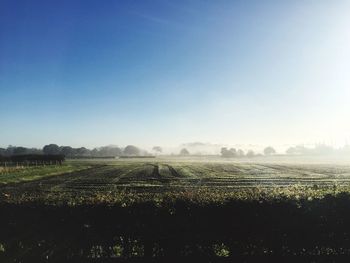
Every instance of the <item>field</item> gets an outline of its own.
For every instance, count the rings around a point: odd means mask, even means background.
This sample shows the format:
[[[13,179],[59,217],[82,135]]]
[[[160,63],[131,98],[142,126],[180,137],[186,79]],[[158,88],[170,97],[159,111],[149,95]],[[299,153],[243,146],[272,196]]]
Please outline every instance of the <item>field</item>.
[[[98,160],[79,160],[69,161],[62,166],[26,167],[0,171],[0,201],[1,211],[0,258],[10,261],[46,262],[47,258],[63,261],[83,262],[88,258],[103,262],[108,259],[123,260],[134,258],[150,258],[157,259],[186,257],[203,258],[212,262],[218,259],[251,257],[275,257],[278,262],[283,257],[292,258],[291,263],[298,257],[307,262],[317,256],[350,256],[350,228],[347,223],[350,219],[350,164],[332,164],[324,162],[298,163],[276,161],[270,158],[254,162],[213,158],[209,161],[203,158],[192,159],[184,158],[158,158],[153,159]]]
[[[68,164],[64,165],[59,165],[37,166],[29,166],[31,167],[24,166],[4,167],[0,167],[0,187],[10,183],[16,183],[36,180],[49,177],[49,176],[60,175],[64,173],[70,173],[84,169],[88,168],[90,166],[87,164]]]
[[[38,202],[54,204],[63,203],[71,204],[88,203],[92,204],[105,203],[115,204],[119,202],[126,204],[141,200],[161,200],[166,197],[181,198],[193,198],[198,202],[229,199],[246,198],[254,198],[286,196],[296,198],[303,196],[308,198],[341,191],[347,191],[350,180],[350,165],[314,164],[246,163],[241,162],[223,161],[210,162],[199,160],[183,159],[137,160],[103,161],[72,161],[68,164],[63,166],[52,166],[16,169],[12,172],[0,172],[1,196],[1,202]]]

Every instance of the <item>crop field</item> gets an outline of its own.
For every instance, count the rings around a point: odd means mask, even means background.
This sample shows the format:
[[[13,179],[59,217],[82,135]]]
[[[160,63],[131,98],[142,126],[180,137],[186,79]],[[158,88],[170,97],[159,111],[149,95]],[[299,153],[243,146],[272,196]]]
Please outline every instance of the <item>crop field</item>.
[[[69,173],[80,170],[85,169],[90,166],[86,164],[80,164],[72,165],[68,164],[66,165],[39,166],[22,166],[4,167],[0,167],[0,187],[7,184],[11,183],[15,183],[29,181],[37,180],[42,178],[46,178],[50,176],[60,175],[65,173]]]
[[[70,262],[124,262],[130,260],[151,259],[155,262],[177,262],[185,258],[205,262],[264,262],[261,257],[270,262],[330,262],[330,257],[350,257],[350,165],[343,164],[302,164],[275,162],[244,162],[218,159],[209,161],[204,160],[159,158],[143,159],[119,160],[72,160],[61,166],[31,167],[14,167],[0,172],[0,262]]]
[[[174,194],[195,195],[197,199],[204,198],[209,194],[220,193],[225,198],[238,196],[243,193],[253,196],[252,191],[255,193],[262,192],[266,194],[305,194],[311,191],[319,193],[347,189],[350,182],[350,166],[344,165],[310,164],[282,164],[226,162],[208,162],[139,160],[123,161],[95,162],[73,162],[68,165],[60,167],[30,168],[15,170],[14,175],[9,172],[0,174],[0,184],[1,200],[8,202],[14,201],[39,200],[46,202],[69,202],[73,203],[81,201],[97,202],[102,201],[114,202],[131,196],[146,198],[161,197],[168,194]],[[41,176],[34,176],[35,172]]]

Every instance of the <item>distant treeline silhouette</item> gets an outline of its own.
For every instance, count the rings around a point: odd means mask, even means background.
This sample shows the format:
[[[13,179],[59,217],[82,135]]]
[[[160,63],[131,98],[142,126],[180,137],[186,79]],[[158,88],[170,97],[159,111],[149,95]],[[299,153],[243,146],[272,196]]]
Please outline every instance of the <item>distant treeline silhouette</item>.
[[[133,145],[128,145],[124,148],[112,145],[108,146],[98,147],[91,149],[83,147],[74,148],[70,146],[60,146],[56,144],[47,144],[42,149],[34,148],[28,148],[20,146],[9,146],[6,148],[0,148],[0,156],[12,156],[33,154],[42,155],[44,154],[49,155],[62,155],[68,158],[106,158],[123,157],[152,156],[152,154]],[[285,153],[287,155],[307,155],[311,156],[328,155],[350,155],[350,144],[340,148],[336,148],[323,144],[316,144],[313,148],[302,145],[299,145],[288,148]],[[263,154],[254,152],[253,150],[246,150],[224,147],[222,147],[220,153],[223,158],[238,158],[245,157],[249,158],[262,156],[264,155],[269,156],[278,154],[273,147],[269,146],[263,150]],[[178,154],[178,155],[183,156],[193,155],[193,153],[188,151],[187,148],[182,148]],[[159,155],[162,154],[162,148],[159,146],[155,146],[152,150],[155,155]],[[197,151],[194,155],[199,154]]]
[[[244,157],[250,158],[260,156],[262,156],[262,154],[256,154],[253,150],[249,150],[245,153],[242,149],[235,150],[237,149],[233,148],[228,149],[227,147],[223,147],[222,149],[221,147],[221,156],[225,158],[231,158],[235,157],[239,158]],[[270,146],[264,149],[264,154],[267,155],[267,156],[276,154],[276,152],[274,148]]]
[[[346,145],[340,148],[335,148],[331,146],[324,144],[317,144],[312,148],[306,147],[303,145],[299,145],[292,147],[291,147],[286,150],[286,154],[291,155],[349,155],[350,153],[350,145]]]
[[[25,155],[0,156],[0,164],[1,166],[12,165],[46,165],[57,164],[61,165],[65,159],[64,155],[56,154],[57,155],[37,154],[23,154]]]
[[[20,146],[9,146],[5,149],[0,147],[0,156],[4,156],[7,157],[11,156],[40,155],[61,155],[68,158],[91,158],[95,157],[102,158],[107,158],[123,156],[146,156],[150,154],[143,150],[142,150],[135,146],[131,145],[126,146],[125,148],[121,148],[116,146],[107,146],[96,148],[91,150],[84,147],[74,148],[70,146],[59,146],[55,144],[45,145],[42,149],[32,148],[28,148]]]
[[[333,155],[350,155],[350,145],[346,145],[340,148],[335,148],[331,146],[324,144],[316,144],[313,148],[307,147],[303,145],[299,145],[288,148],[285,153],[287,155],[305,155],[312,156]],[[236,158],[243,157],[248,157],[248,158],[261,156],[265,155],[266,156],[276,155],[277,153],[273,147],[269,146],[263,150],[263,154],[256,154],[253,150],[249,150],[245,153],[242,149],[238,149],[232,148],[229,149],[226,147],[221,148],[221,156],[227,158],[238,157]]]

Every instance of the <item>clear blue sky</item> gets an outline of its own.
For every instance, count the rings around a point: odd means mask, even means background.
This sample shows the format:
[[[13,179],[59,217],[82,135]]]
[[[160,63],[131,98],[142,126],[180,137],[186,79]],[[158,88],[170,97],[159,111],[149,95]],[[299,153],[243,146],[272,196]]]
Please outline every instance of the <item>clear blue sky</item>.
[[[87,1],[26,1],[0,0],[0,146],[17,145],[40,147],[48,143],[91,147],[108,144],[134,144],[146,147],[156,145],[177,145],[184,142],[199,141],[218,143],[288,144],[314,142],[341,143],[350,142],[350,32],[350,1],[335,0],[247,1]]]

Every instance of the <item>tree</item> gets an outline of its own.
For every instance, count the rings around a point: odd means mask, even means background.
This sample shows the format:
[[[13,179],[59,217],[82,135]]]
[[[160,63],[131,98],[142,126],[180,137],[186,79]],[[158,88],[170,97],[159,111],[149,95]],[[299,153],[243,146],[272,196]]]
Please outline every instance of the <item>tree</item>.
[[[229,151],[226,147],[222,147],[220,152],[223,158],[224,157],[229,157],[230,153],[229,155]]]
[[[183,148],[182,150],[181,148],[180,155],[185,156],[190,154],[188,150],[185,148]]]
[[[232,156],[232,157],[236,157],[237,155],[237,150],[234,148],[230,148],[230,150],[229,150]]]
[[[76,151],[77,155],[80,156],[89,156],[90,154],[90,150],[88,150],[88,149],[84,147],[79,147],[81,148],[77,148]]]
[[[222,147],[224,148],[221,148],[221,153],[222,157],[228,158],[235,157],[237,156],[237,152],[235,148],[230,148],[229,151],[226,147]]]
[[[135,146],[131,145],[129,145],[125,147],[123,153],[126,155],[135,156],[140,155],[140,149]]]
[[[238,149],[240,150],[237,150],[237,156],[240,157],[244,157],[245,154],[243,150],[242,149]]]
[[[248,158],[254,157],[255,155],[254,151],[253,150],[249,150],[246,155]]]
[[[94,157],[99,157],[99,155],[100,157],[99,152],[97,148],[93,148],[95,149],[91,150],[91,156]]]
[[[9,145],[6,150],[6,155],[8,156],[13,155],[13,152],[16,147],[11,145]]]
[[[28,149],[24,147],[15,147],[13,150],[13,155],[20,155],[28,153]]]
[[[115,146],[104,146],[97,149],[97,155],[100,156],[104,157],[111,156],[118,156],[122,155],[122,151],[119,147]]]
[[[6,155],[6,149],[2,148],[0,148],[0,156],[2,156]]]
[[[305,147],[302,145],[296,145],[298,146],[288,148],[286,152],[288,154],[294,155],[309,154],[311,153],[311,149],[309,149]]]
[[[45,145],[43,148],[44,155],[45,154],[58,154],[60,153],[60,149],[58,145],[54,144],[48,144],[50,145]]]
[[[154,146],[152,149],[155,154],[155,155],[163,153],[162,152],[162,148],[159,146]]]
[[[72,156],[74,152],[73,148],[69,146],[61,146],[60,149],[60,153],[64,155],[65,156]]]
[[[296,147],[291,147],[286,150],[286,154],[292,155],[293,154],[297,154],[297,150]]]
[[[111,156],[118,156],[122,155],[122,151],[119,147],[113,146],[114,147],[109,147],[109,152]]]
[[[155,146],[151,149],[156,153],[162,153],[162,148],[159,146]]]
[[[264,150],[264,154],[267,155],[271,155],[276,154],[276,152],[274,148],[270,146],[268,148],[267,146]]]

